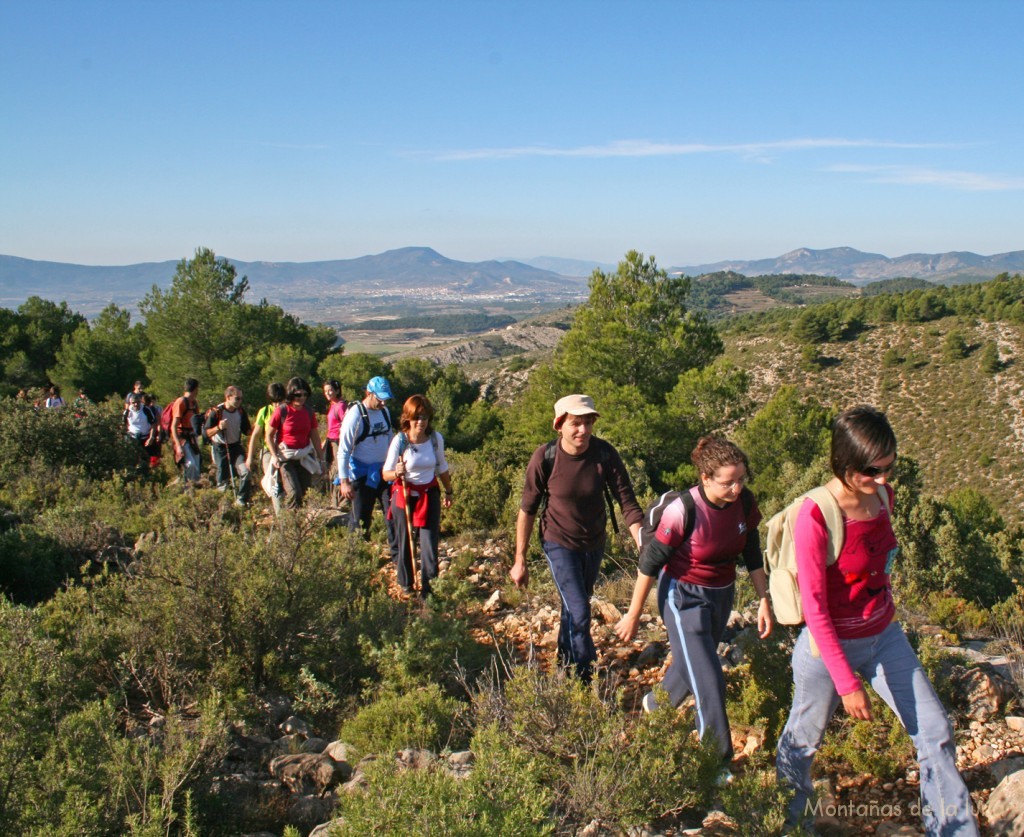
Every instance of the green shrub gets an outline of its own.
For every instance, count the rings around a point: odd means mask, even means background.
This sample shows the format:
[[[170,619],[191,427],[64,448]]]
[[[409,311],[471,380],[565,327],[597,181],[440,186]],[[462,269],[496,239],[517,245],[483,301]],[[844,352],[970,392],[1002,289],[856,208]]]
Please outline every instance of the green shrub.
[[[33,604],[48,599],[68,577],[74,574],[77,568],[74,559],[52,539],[40,533],[36,527],[24,525],[0,533],[0,594],[10,597],[13,601],[24,604]]]
[[[438,752],[446,748],[461,749],[467,742],[464,730],[459,721],[466,705],[443,694],[438,685],[432,684],[401,693],[383,693],[373,702],[360,709],[354,717],[344,722],[339,733],[340,739],[350,744],[363,754],[376,754],[389,756],[397,750],[408,748],[429,749]]]
[[[474,709],[478,728],[491,728],[501,741],[495,757],[525,760],[536,766],[538,781],[552,792],[552,810],[558,833],[571,833],[595,819],[607,828],[629,828],[652,821],[665,813],[706,804],[721,761],[712,746],[704,746],[692,735],[692,717],[666,704],[654,712],[633,720],[599,697],[593,689],[559,672],[547,675],[528,667],[514,668],[502,691],[494,682],[474,695]]]
[[[137,450],[124,437],[120,422],[123,406],[113,403],[91,406],[81,410],[62,409],[58,410],[35,409],[29,404],[6,399],[0,410],[0,480],[6,482],[20,478],[24,471],[33,466],[42,466],[49,470],[54,481],[62,480],[64,468],[76,467],[92,478],[107,478],[112,472],[133,470],[137,460]]]
[[[474,766],[468,778],[458,779],[439,767],[422,770],[402,770],[390,759],[377,760],[366,768],[369,785],[365,792],[345,795],[340,798],[337,813],[341,819],[331,829],[331,837],[361,837],[368,834],[415,834],[430,837],[475,837],[479,835],[499,835],[511,837],[541,837],[555,833],[550,816],[552,793],[542,782],[537,763],[519,750],[508,750],[501,735],[491,726],[478,731],[473,740]]]
[[[868,692],[871,704],[872,720],[855,720],[844,714],[837,714],[833,720],[820,751],[823,763],[839,772],[867,773],[883,781],[891,780],[903,775],[913,762],[914,750],[912,742],[896,716],[870,688]]]
[[[496,466],[480,450],[473,454],[446,453],[450,466],[453,483],[456,493],[452,506],[443,512],[442,524],[445,530],[460,533],[488,531],[507,524],[505,511],[509,496],[521,488],[521,484],[515,486],[510,469]]]
[[[747,662],[727,672],[727,702],[730,718],[737,723],[763,727],[766,746],[773,747],[786,723],[790,707],[793,687],[791,661],[793,643],[792,630],[777,625],[772,636],[765,640],[760,640],[751,632],[742,634],[741,643]]]
[[[739,833],[745,837],[772,837],[781,833],[785,820],[786,808],[793,791],[777,781],[776,772],[764,752],[760,751],[748,761],[743,772],[735,777],[731,783],[721,788],[720,793],[724,812],[735,822]]]

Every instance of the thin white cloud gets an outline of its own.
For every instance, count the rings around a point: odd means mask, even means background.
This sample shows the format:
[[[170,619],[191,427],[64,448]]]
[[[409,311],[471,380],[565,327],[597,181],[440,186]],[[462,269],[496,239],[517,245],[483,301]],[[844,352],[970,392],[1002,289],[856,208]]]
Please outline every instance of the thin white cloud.
[[[502,147],[454,150],[431,155],[437,160],[456,161],[534,157],[590,158],[658,157],[704,154],[735,154],[747,156],[762,156],[766,154],[810,150],[839,148],[906,149],[945,148],[949,145],[930,143],[912,143],[865,139],[827,138],[798,138],[779,141],[724,144],[686,143],[660,143],[643,140],[624,140],[604,144],[563,148],[541,145]]]
[[[826,167],[826,171],[868,175],[869,182],[910,185],[928,185],[946,187],[962,191],[1011,191],[1024,189],[1024,177],[1004,176],[965,171],[945,170],[909,166],[887,165],[838,164]]]

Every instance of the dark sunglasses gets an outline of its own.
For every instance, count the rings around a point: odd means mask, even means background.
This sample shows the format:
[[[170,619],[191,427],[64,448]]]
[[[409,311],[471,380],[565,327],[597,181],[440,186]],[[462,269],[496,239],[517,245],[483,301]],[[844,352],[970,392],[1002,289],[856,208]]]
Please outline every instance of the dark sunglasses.
[[[859,473],[866,477],[872,478],[876,478],[883,475],[887,475],[891,473],[895,466],[895,460],[887,466],[882,467],[878,466],[869,466],[859,469]]]

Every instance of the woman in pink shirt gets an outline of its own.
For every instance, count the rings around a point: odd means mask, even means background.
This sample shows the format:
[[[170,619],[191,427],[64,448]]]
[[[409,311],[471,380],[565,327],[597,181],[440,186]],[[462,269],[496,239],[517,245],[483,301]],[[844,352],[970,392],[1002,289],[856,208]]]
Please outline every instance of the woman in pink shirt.
[[[335,379],[329,379],[324,382],[323,391],[327,404],[326,420],[327,428],[326,434],[325,457],[330,484],[330,491],[333,505],[338,506],[340,498],[337,490],[338,478],[338,451],[341,425],[346,411],[346,403],[342,397],[341,383]]]
[[[780,781],[794,789],[787,822],[813,824],[811,765],[832,714],[841,701],[851,718],[871,719],[871,708],[863,681],[867,681],[896,714],[917,748],[924,825],[929,835],[978,835],[969,793],[956,767],[954,737],[945,711],[897,620],[890,584],[890,571],[899,550],[889,515],[894,492],[887,482],[896,461],[896,438],[883,412],[861,405],[839,414],[832,429],[831,464],[834,476],[826,485],[845,518],[843,544],[835,563],[827,565],[829,534],[822,511],[812,499],[806,499],[799,512],[794,533],[801,601],[806,624],[793,651],[794,692],[791,712],[777,748],[776,766]]]

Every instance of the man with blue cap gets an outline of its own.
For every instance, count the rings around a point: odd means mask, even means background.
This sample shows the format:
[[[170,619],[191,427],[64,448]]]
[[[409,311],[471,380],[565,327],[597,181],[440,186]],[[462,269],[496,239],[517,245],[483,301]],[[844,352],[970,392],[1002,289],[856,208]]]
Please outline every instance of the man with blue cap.
[[[390,485],[382,479],[381,474],[393,434],[391,419],[385,403],[392,395],[387,378],[376,376],[367,383],[365,397],[346,412],[340,431],[338,453],[338,472],[341,478],[340,491],[342,498],[352,501],[348,527],[353,530],[362,525],[364,537],[368,540],[374,505],[379,504],[384,514],[390,551],[393,561],[398,559],[398,543],[388,513],[390,505]]]

